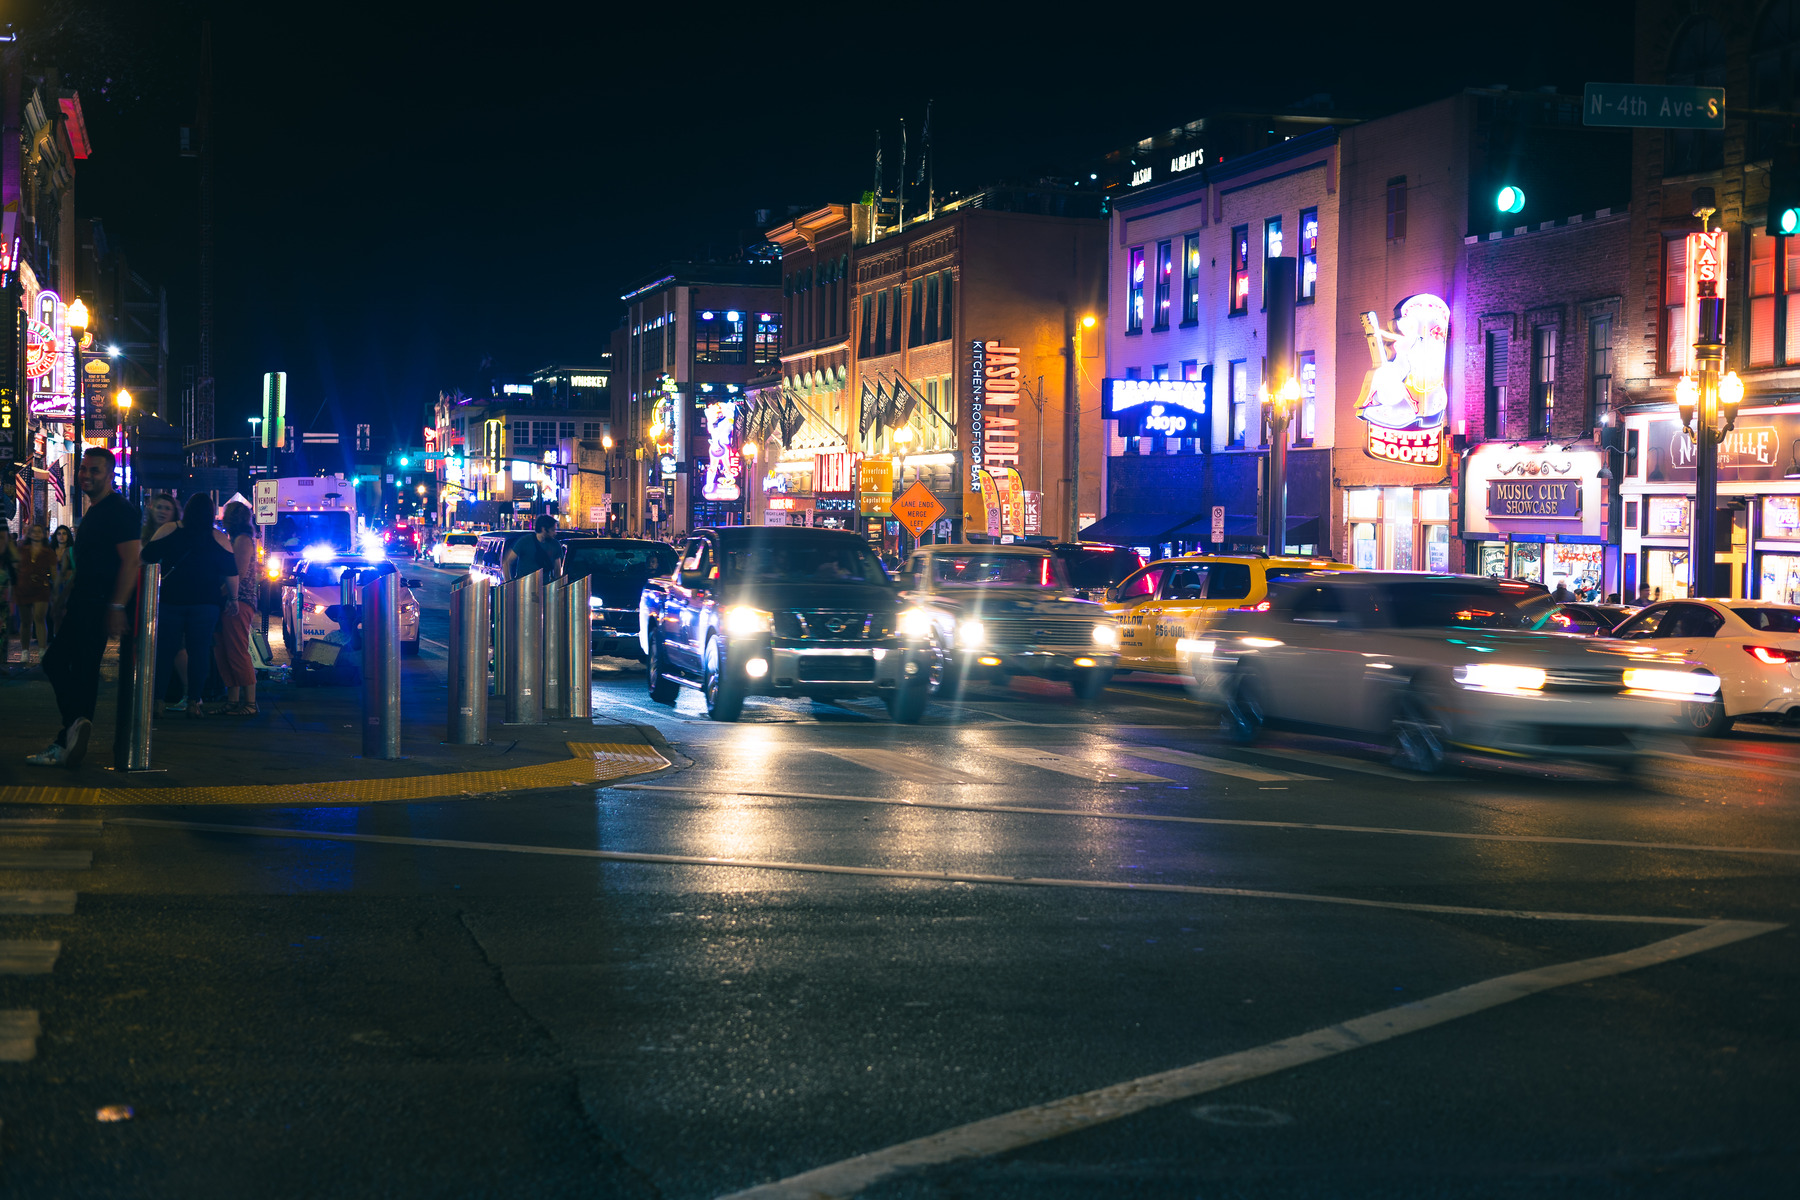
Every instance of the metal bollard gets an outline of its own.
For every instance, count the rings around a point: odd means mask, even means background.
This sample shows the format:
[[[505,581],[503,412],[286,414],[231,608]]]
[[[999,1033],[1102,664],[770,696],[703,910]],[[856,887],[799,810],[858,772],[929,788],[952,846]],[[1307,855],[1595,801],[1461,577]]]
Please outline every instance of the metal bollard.
[[[566,640],[567,662],[564,681],[567,698],[567,716],[573,719],[589,720],[592,714],[591,677],[591,617],[590,612],[591,578],[585,576],[569,582],[566,588],[568,624]]]
[[[351,566],[346,566],[341,570],[339,580],[340,588],[338,629],[355,639],[360,615],[357,611],[357,570]]]
[[[489,631],[492,650],[493,678],[493,696],[504,697],[507,691],[507,679],[510,661],[506,633],[511,592],[509,582],[490,587],[492,610],[492,618]]]
[[[451,590],[448,667],[449,700],[446,741],[453,744],[473,745],[487,742],[488,706],[488,612],[490,584],[485,577],[471,574],[453,585]]]
[[[569,623],[566,599],[566,581],[552,579],[545,584],[543,592],[543,707],[546,718],[566,718],[568,711],[568,696],[564,685],[567,661],[566,648],[569,636]]]
[[[362,587],[363,613],[362,662],[363,684],[363,758],[391,760],[401,758],[401,691],[399,645],[399,575],[390,572],[376,577]]]
[[[149,563],[140,565],[137,601],[134,674],[130,683],[132,694],[126,761],[126,771],[151,771],[152,720],[158,698],[155,694],[157,639],[157,625],[159,614],[160,564]]]
[[[541,571],[511,581],[506,586],[506,623],[501,637],[506,647],[506,667],[505,720],[507,724],[543,724],[542,673],[542,586]]]

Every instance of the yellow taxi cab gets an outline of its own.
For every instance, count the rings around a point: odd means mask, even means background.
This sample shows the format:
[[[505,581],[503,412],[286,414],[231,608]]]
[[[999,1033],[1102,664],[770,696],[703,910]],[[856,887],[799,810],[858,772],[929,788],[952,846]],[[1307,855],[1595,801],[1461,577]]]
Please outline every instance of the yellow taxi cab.
[[[1121,641],[1117,670],[1180,674],[1177,642],[1194,635],[1227,609],[1253,606],[1267,599],[1269,580],[1321,570],[1353,570],[1348,565],[1324,558],[1297,556],[1195,555],[1153,561],[1106,592],[1104,608],[1115,616]]]

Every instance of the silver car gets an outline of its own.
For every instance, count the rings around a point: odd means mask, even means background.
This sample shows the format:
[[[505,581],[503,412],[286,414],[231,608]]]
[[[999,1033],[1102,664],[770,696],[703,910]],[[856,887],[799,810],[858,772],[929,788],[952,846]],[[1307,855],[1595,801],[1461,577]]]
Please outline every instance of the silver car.
[[[1655,648],[1530,630],[1526,585],[1470,576],[1382,573],[1314,573],[1273,585],[1265,610],[1233,610],[1206,634],[1179,647],[1198,696],[1223,705],[1223,731],[1243,742],[1253,741],[1268,723],[1320,728],[1392,745],[1396,765],[1425,772],[1440,768],[1452,748],[1509,756],[1617,760],[1628,767],[1648,736],[1680,729],[1685,707],[1708,704],[1720,686],[1717,677],[1699,665]]]

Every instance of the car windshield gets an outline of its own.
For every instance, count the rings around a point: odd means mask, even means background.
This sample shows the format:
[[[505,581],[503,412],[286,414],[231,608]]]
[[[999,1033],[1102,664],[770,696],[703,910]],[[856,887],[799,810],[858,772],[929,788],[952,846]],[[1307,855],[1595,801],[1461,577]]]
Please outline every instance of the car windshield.
[[[774,537],[765,536],[735,541],[722,547],[721,579],[732,582],[811,583],[852,583],[885,584],[889,580],[880,563],[860,540],[836,536],[820,538]]]
[[[347,568],[360,572],[359,583],[375,576],[397,573],[394,564],[387,562],[374,563],[311,562],[304,564],[299,573],[300,582],[306,587],[331,587],[339,585],[341,576]]]
[[[1800,610],[1758,607],[1737,607],[1731,611],[1756,630],[1786,634],[1800,633]]]
[[[281,514],[265,534],[264,548],[292,552],[316,546],[342,552],[353,549],[351,515],[346,511],[308,513],[292,512]]]
[[[670,574],[674,570],[678,555],[673,547],[657,543],[612,545],[574,545],[569,548],[565,565],[567,575],[571,578],[590,576],[637,578],[643,579]]]
[[[1519,598],[1490,587],[1436,581],[1393,585],[1389,590],[1390,620],[1398,628],[1470,627],[1492,629],[1528,629],[1533,621],[1521,608]]]
[[[1083,548],[1067,553],[1063,560],[1066,565],[1070,586],[1078,588],[1108,588],[1143,565],[1143,559],[1135,551],[1119,548]]]
[[[1035,587],[1065,589],[1069,586],[1062,562],[1051,555],[972,553],[960,555],[946,554],[935,555],[930,559],[932,578],[938,586]]]

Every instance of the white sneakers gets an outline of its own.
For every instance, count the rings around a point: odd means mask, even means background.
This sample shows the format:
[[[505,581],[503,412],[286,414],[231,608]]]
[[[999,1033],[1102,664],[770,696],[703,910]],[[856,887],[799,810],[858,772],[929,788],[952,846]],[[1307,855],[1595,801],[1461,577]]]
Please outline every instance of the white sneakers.
[[[74,769],[79,765],[85,754],[92,728],[91,720],[79,717],[70,727],[65,735],[68,745],[64,745],[60,742],[54,742],[43,751],[27,757],[26,761],[33,765]]]

